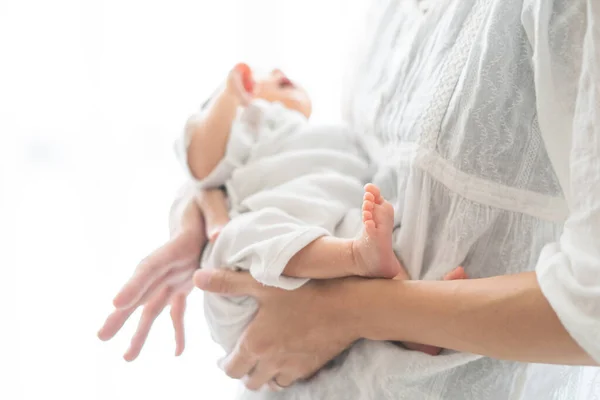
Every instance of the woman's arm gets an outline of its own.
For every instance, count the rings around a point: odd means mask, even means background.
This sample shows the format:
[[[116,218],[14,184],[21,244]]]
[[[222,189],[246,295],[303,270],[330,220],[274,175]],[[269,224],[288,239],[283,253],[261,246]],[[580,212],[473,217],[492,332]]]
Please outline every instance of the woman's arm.
[[[600,3],[588,0],[585,5],[580,2],[569,3],[568,18],[550,18],[554,11],[552,2],[542,2],[539,7],[525,7],[523,23],[534,52],[534,68],[538,114],[544,144],[569,204],[570,213],[559,242],[546,245],[534,272],[468,281],[440,282],[425,282],[365,283],[360,290],[367,292],[359,297],[370,304],[363,304],[363,316],[371,320],[365,325],[367,337],[386,339],[418,340],[425,343],[510,360],[547,363],[599,365],[600,359],[600,51]],[[569,34],[556,41],[548,34],[553,28],[569,30]],[[577,17],[585,12],[585,24],[581,25]],[[566,47],[564,40],[572,40]],[[572,79],[577,73],[580,79]]]
[[[203,290],[226,295],[250,295],[259,303],[259,311],[245,331],[233,352],[224,360],[222,367],[229,377],[238,379],[246,377],[244,382],[249,389],[258,389],[275,378],[279,386],[287,386],[311,376],[360,337],[381,340],[411,341],[503,359],[526,362],[565,364],[600,365],[581,349],[563,327],[538,286],[534,272],[483,279],[437,282],[350,278],[310,282],[293,292],[263,286],[255,281],[249,274],[223,270],[198,270],[194,278],[196,286]]]
[[[129,350],[125,354],[125,360],[132,361],[139,355],[154,321],[170,302],[171,308],[171,317],[175,332],[176,350],[175,354],[179,355],[183,352],[185,344],[183,319],[185,310],[186,298],[192,287],[191,281],[194,271],[198,268],[201,249],[206,241],[201,214],[195,202],[193,184],[188,184],[172,205],[170,218],[171,239],[149,255],[138,264],[133,275],[114,298],[113,303],[116,309],[108,316],[97,336],[102,340],[109,340],[115,335],[138,307],[144,308],[136,332],[132,338]]]
[[[361,322],[359,336],[377,340],[418,340],[419,342],[500,359],[540,363],[598,365],[569,335],[541,291],[534,272],[482,279],[437,282],[433,281],[365,281],[354,285],[356,293],[345,293],[348,300],[355,299],[346,309],[347,313],[355,316],[350,318]]]
[[[213,191],[207,196],[198,193],[193,182],[189,182],[182,189],[172,205],[169,218],[170,240],[149,255],[138,264],[133,275],[114,298],[113,303],[115,310],[108,316],[98,334],[100,340],[109,340],[115,335],[138,307],[143,307],[143,312],[129,349],[125,355],[125,360],[132,361],[139,355],[154,321],[167,305],[171,304],[171,317],[175,331],[176,347],[176,356],[184,351],[184,318],[186,298],[192,287],[192,275],[198,267],[201,251],[207,239],[205,228],[205,219],[215,226],[227,222],[226,218],[224,199],[218,197],[220,191]],[[242,88],[241,75],[235,70],[230,73],[227,87],[220,93],[206,116],[190,120],[186,126],[186,145],[183,150],[190,161],[189,166],[192,173],[197,178],[205,178],[223,156],[232,121],[239,104],[250,96]],[[205,205],[204,210],[199,209],[199,204]]]
[[[205,229],[207,237],[210,242],[214,242],[224,227],[230,220],[225,191],[221,189],[209,189],[197,196],[197,203],[204,217]]]
[[[569,215],[564,225],[563,233],[557,242],[548,244],[543,250],[536,267],[536,272],[540,289],[565,328],[577,343],[596,360],[600,361],[600,117],[600,2],[593,0],[582,0],[568,3],[541,2],[539,7],[525,7],[522,18],[535,53],[533,59],[538,117],[542,139],[569,207]],[[564,35],[552,35],[547,32],[568,32]],[[559,13],[564,17],[552,18]]]

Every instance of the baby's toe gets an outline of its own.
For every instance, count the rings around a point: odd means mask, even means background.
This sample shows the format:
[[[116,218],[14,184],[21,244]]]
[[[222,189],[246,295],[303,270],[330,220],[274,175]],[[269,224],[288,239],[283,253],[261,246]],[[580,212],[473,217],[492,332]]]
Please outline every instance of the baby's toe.
[[[373,195],[375,200],[379,198],[380,196],[380,192],[379,188],[375,185],[371,183],[370,183],[365,186],[365,192],[370,193]]]

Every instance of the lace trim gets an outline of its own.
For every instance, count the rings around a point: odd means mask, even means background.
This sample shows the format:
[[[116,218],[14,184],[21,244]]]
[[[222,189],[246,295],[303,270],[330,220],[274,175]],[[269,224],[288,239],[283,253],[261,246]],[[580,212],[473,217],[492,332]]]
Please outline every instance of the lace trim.
[[[485,9],[485,0],[476,1],[465,22],[464,27],[460,32],[452,49],[446,60],[446,65],[443,69],[444,73],[440,78],[429,108],[423,113],[423,117],[421,121],[422,135],[420,140],[421,146],[431,149],[435,148],[443,118],[448,108],[448,104],[460,77],[465,64],[474,39],[483,20]]]
[[[513,212],[521,213],[552,222],[564,222],[569,215],[567,205],[564,198],[552,196],[508,186],[482,178],[470,175],[458,169],[436,152],[413,143],[404,143],[393,148],[387,147],[383,159],[395,164],[405,163],[418,168],[451,191],[471,201],[488,206]]]
[[[472,201],[505,210],[527,214],[537,218],[554,222],[564,222],[568,216],[568,208],[564,199],[508,186],[470,175],[454,167],[436,152],[420,148],[415,155],[414,164],[452,191]]]

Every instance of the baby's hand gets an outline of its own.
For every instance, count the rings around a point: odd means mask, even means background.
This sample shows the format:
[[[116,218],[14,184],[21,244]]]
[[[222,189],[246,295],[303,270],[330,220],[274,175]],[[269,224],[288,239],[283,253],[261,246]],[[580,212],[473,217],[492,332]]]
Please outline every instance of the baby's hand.
[[[242,106],[247,106],[252,99],[254,87],[255,83],[252,76],[252,72],[249,66],[244,63],[237,63],[230,72],[227,79],[226,91],[237,98]]]

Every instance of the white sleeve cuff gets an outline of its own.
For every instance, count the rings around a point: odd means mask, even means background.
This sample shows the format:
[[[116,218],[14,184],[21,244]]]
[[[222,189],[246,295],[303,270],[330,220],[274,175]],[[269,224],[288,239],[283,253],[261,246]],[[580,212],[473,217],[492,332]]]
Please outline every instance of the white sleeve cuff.
[[[559,243],[551,243],[544,247],[540,255],[536,270],[538,282],[543,293],[565,328],[582,349],[588,353],[596,362],[600,363],[600,288],[599,281],[591,282],[579,282],[569,259],[561,250]]]

